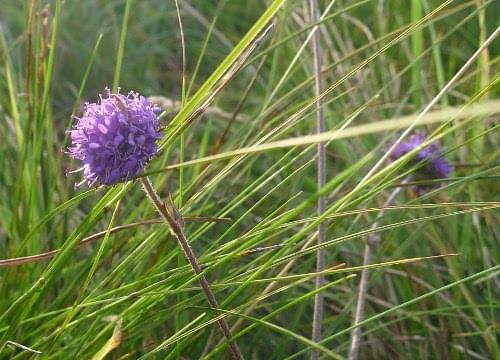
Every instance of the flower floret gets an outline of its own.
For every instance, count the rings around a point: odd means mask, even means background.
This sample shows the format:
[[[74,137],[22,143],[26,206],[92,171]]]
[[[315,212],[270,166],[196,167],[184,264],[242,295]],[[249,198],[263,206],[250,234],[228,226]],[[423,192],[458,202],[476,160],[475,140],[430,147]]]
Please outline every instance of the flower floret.
[[[106,88],[107,97],[103,98],[97,103],[85,103],[83,113],[71,131],[72,145],[69,150],[70,156],[83,162],[84,181],[90,185],[110,185],[127,180],[141,173],[149,160],[158,153],[156,142],[160,137],[160,126],[158,116],[161,108],[150,103],[147,99],[132,91],[126,96],[119,93],[114,94]]]
[[[443,149],[439,141],[435,141],[420,149],[411,163],[421,165],[417,170],[415,177],[417,179],[433,179],[448,178],[452,172],[452,167],[448,161],[443,155]],[[390,155],[391,160],[395,161],[422,145],[426,139],[426,133],[421,132],[411,136],[406,142],[400,142],[393,150]],[[421,187],[424,192],[428,188]]]

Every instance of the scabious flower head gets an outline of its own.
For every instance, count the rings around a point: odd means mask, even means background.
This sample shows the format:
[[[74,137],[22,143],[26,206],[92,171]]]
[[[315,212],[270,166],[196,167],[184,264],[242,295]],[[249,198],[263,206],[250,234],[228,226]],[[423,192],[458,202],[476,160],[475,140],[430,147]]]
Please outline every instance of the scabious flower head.
[[[435,141],[420,150],[416,155],[413,161],[414,164],[423,162],[422,166],[418,168],[416,176],[417,179],[433,179],[446,178],[450,176],[452,171],[452,167],[447,160],[442,154],[442,147],[439,141]],[[395,147],[390,155],[391,160],[395,161],[416,148],[423,144],[426,138],[426,133],[421,132],[411,136],[407,142],[401,142]],[[429,187],[421,187],[416,190],[425,191]]]
[[[126,96],[119,93],[113,94],[107,87],[105,99],[102,95],[99,103],[85,103],[82,116],[78,120],[71,132],[72,145],[69,149],[70,156],[83,162],[82,168],[84,176],[83,182],[87,182],[89,186],[96,185],[110,185],[127,180],[142,172],[146,164],[158,151],[156,142],[160,137],[160,126],[158,116],[160,108],[150,102],[144,97],[132,91]]]

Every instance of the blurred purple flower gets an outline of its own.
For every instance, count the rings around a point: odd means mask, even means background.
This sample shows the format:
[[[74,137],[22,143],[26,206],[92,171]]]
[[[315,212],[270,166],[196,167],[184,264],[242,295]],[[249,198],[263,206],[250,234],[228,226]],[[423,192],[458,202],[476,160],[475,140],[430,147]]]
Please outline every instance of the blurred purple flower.
[[[158,151],[156,142],[160,137],[158,114],[161,108],[150,103],[147,99],[132,91],[126,96],[119,93],[114,94],[106,87],[106,98],[101,98],[100,103],[88,103],[84,105],[83,115],[71,131],[72,145],[69,150],[70,157],[83,161],[82,169],[84,174],[84,180],[80,183],[87,182],[89,186],[98,185],[110,185],[127,180],[142,172],[146,164]]]
[[[452,167],[447,160],[442,154],[443,150],[440,141],[434,141],[434,142],[421,149],[415,156],[412,162],[414,164],[421,163],[422,166],[417,169],[416,179],[433,179],[446,178],[450,176],[452,171]],[[411,136],[407,142],[402,142],[397,145],[391,153],[390,158],[394,161],[402,157],[422,144],[426,139],[426,133],[421,132]],[[419,190],[426,190],[422,186]]]

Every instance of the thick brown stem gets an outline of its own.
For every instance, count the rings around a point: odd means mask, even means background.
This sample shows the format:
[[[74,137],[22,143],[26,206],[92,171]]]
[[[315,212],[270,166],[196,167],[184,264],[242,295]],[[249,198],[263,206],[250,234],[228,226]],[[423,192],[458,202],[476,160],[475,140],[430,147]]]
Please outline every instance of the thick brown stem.
[[[151,182],[148,177],[144,177],[141,179],[145,192],[154,205],[163,219],[170,227],[174,235],[177,239],[181,247],[195,274],[199,276],[199,282],[205,294],[210,306],[215,309],[218,308],[218,304],[206,278],[202,273],[202,270],[196,257],[185,236],[183,228],[183,222],[175,208],[169,211],[154,189]],[[220,318],[217,322],[229,343],[232,356],[235,359],[244,359],[236,342],[232,341],[232,336],[231,331],[225,318]]]

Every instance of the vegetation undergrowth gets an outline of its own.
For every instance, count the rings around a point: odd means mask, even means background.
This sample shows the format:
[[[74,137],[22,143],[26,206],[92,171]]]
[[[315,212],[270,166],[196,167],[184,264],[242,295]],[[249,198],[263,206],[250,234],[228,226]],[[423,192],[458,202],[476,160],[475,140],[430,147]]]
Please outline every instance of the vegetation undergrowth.
[[[498,0],[412,0],[403,6],[400,0],[319,0],[319,20],[313,23],[308,0],[189,1],[3,0],[0,11],[0,237],[0,359],[104,359],[199,359],[218,359],[228,355],[228,343],[217,328],[217,321],[225,316],[244,357],[262,359],[325,358],[348,358],[354,328],[360,326],[359,358],[430,359],[492,359],[500,357],[498,340],[499,280],[498,226],[500,77]],[[82,112],[84,101],[96,102],[107,87],[125,94],[134,89],[162,108],[160,151],[142,174],[127,182],[98,188],[75,187],[82,175],[68,172],[82,166],[66,154],[71,141],[68,131]],[[439,140],[454,171],[448,178],[428,179],[416,176],[427,164],[414,161],[420,148],[391,161],[390,147],[404,134],[426,133],[425,147]],[[203,268],[203,275],[194,275],[168,227],[161,220],[139,184],[146,174],[163,200],[174,199],[185,221],[184,231]],[[314,299],[320,293],[324,298],[321,341],[311,341]],[[354,324],[361,270],[368,269],[363,320]],[[317,169],[317,144],[325,144],[326,182],[318,188]],[[220,307],[210,308],[198,283],[199,276],[207,277]],[[366,240],[378,235],[369,264],[362,264]],[[316,272],[316,253],[324,248],[326,269]],[[323,112],[325,132],[316,133],[317,104]],[[318,246],[318,225],[325,226],[325,240]],[[401,189],[391,204],[384,205],[394,189]],[[318,199],[325,199],[325,211],[317,212]],[[318,36],[320,52],[313,52],[314,36]],[[321,56],[321,67],[314,69],[315,56]],[[318,76],[324,85],[316,90]]]

